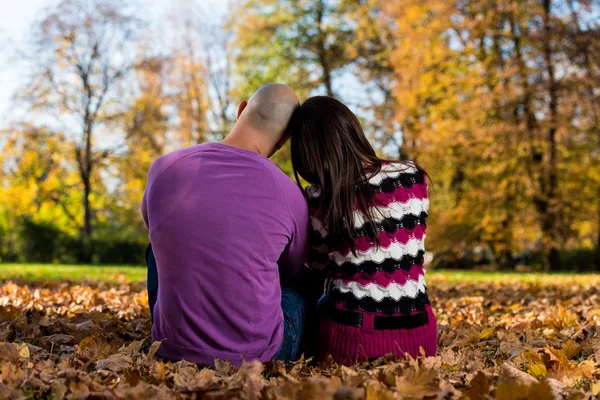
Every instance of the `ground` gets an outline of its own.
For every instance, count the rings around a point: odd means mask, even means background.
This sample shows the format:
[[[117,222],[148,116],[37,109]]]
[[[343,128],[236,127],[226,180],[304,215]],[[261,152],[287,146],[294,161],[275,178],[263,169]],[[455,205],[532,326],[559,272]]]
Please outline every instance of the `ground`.
[[[0,398],[148,398],[345,399],[454,398],[489,399],[519,399],[596,398],[600,388],[600,275],[557,274],[553,275],[427,272],[429,292],[439,321],[439,349],[438,356],[413,360],[397,360],[392,356],[348,368],[328,362],[316,366],[305,360],[287,366],[280,363],[249,363],[238,369],[220,361],[214,369],[199,369],[189,362],[165,363],[153,357],[157,347],[149,341],[150,327],[144,281],[145,269],[133,267],[93,267],[0,265]]]

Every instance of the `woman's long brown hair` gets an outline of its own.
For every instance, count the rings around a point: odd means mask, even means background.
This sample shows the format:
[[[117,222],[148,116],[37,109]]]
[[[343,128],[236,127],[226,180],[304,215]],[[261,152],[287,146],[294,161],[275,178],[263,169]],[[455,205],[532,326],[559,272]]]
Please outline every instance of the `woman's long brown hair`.
[[[329,247],[333,248],[343,241],[347,243],[355,255],[354,239],[357,233],[354,223],[356,209],[360,210],[365,220],[364,229],[371,240],[379,246],[379,235],[374,220],[374,187],[368,183],[368,179],[379,172],[384,161],[378,157],[368,140],[357,117],[342,103],[334,98],[323,96],[316,96],[308,99],[296,110],[289,125],[289,133],[291,137],[291,152],[293,168],[297,182],[301,186],[300,177],[320,189],[317,211],[327,230]]]

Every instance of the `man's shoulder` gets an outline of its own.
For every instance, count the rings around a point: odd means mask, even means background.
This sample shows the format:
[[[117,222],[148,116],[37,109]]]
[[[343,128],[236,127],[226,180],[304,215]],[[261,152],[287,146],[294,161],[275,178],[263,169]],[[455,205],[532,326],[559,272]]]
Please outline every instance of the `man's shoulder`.
[[[177,161],[187,156],[201,151],[205,148],[205,144],[202,144],[179,149],[163,155],[154,160],[151,166],[149,175],[157,175],[161,173],[171,165]]]
[[[265,160],[263,164],[273,177],[273,178],[277,183],[280,187],[286,197],[300,198],[304,199],[302,192],[295,181],[294,181],[280,169],[274,164],[271,161]]]
[[[296,182],[293,180],[268,159],[264,159],[263,164],[268,171],[279,188],[283,197],[289,208],[291,213],[297,218],[301,216],[304,218],[304,215],[307,209],[307,203],[302,191]]]

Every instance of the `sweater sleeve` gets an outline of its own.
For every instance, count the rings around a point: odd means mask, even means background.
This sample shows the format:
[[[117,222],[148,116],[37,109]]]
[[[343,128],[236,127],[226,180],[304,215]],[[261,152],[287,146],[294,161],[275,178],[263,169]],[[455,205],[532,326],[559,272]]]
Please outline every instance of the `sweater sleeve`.
[[[311,229],[310,240],[311,244],[309,250],[307,263],[310,268],[319,271],[324,271],[329,261],[327,245],[326,241],[327,237],[323,237],[320,232],[313,227],[311,222]],[[311,220],[315,219],[311,216]]]

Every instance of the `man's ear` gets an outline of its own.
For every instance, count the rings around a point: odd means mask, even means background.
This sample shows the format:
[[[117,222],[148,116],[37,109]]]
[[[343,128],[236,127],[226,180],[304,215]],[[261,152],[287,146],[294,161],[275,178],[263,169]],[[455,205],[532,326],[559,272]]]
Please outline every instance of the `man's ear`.
[[[238,107],[237,115],[236,119],[239,119],[242,113],[246,107],[248,103],[245,99],[244,101],[241,102]]]

